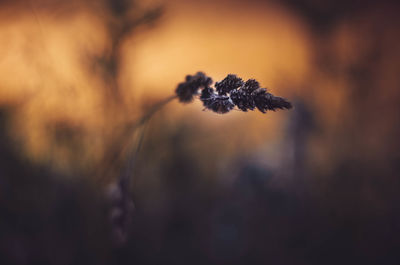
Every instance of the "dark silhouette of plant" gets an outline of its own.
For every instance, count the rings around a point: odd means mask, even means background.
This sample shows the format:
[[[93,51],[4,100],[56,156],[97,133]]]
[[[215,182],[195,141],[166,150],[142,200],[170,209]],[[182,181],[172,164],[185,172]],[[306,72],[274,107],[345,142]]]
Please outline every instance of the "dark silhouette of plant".
[[[292,107],[290,102],[283,98],[275,96],[267,92],[267,89],[261,88],[258,82],[254,79],[250,79],[245,82],[240,78],[233,74],[228,74],[222,81],[214,83],[215,89],[211,87],[212,79],[201,72],[199,72],[194,75],[190,75],[186,76],[186,80],[177,86],[176,93],[180,102],[185,103],[191,102],[195,96],[200,94],[200,99],[203,103],[204,107],[217,113],[223,114],[232,110],[236,107],[243,111],[253,110],[256,108],[263,113],[265,113],[269,110],[274,111],[278,109],[291,109]]]

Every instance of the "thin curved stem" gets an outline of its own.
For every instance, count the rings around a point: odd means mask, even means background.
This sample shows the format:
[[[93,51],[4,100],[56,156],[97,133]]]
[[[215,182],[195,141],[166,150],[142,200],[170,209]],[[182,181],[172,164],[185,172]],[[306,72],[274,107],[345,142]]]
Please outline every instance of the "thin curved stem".
[[[140,126],[142,125],[148,120],[159,110],[167,104],[176,98],[178,97],[175,95],[173,95],[159,102],[152,107],[136,122],[127,126],[129,127],[126,129],[135,129]]]
[[[120,177],[120,182],[124,181],[128,190],[131,185],[132,173],[136,164],[138,154],[142,146],[146,128],[148,124],[149,119],[144,122],[143,127],[141,130],[137,145],[136,146],[135,150],[132,150],[132,151],[128,156],[126,164],[127,164],[126,169],[122,173]]]
[[[167,104],[177,97],[176,95],[173,95],[160,102],[156,104],[141,117],[138,121],[131,125],[133,127],[128,127],[126,132],[129,136],[130,135],[139,127],[143,125],[144,127],[141,132],[137,145],[136,150],[131,154],[131,158],[129,158],[127,170],[128,172],[123,173],[121,177],[121,178],[126,177],[128,182],[129,182],[129,175],[130,177],[133,170],[135,162],[138,152],[139,152],[143,142],[144,134],[146,127],[147,123],[154,114]]]
[[[125,125],[121,130],[117,136],[115,136],[115,142],[111,145],[111,149],[107,153],[103,160],[103,165],[109,165],[101,168],[108,168],[112,170],[118,169],[122,165],[117,161],[121,161],[124,151],[129,150],[131,145],[130,140],[135,131],[141,126],[145,124],[152,116],[166,105],[177,97],[176,95],[173,95],[157,103],[144,113],[145,114],[138,119]],[[106,172],[106,176],[108,175]]]
[[[114,185],[114,193],[120,196],[115,196],[111,212],[112,214],[114,208],[114,216],[111,214],[112,222],[112,229],[115,236],[115,245],[121,245],[125,243],[129,234],[129,224],[130,224],[134,209],[134,204],[131,195],[131,184],[133,175],[133,171],[136,164],[139,152],[143,143],[146,126],[151,117],[159,110],[175,98],[177,96],[172,96],[156,104],[149,110],[137,121],[131,124],[125,128],[124,135],[127,137],[118,138],[118,141],[114,147],[114,151],[117,151],[115,158],[118,160],[119,156],[121,156],[124,151],[124,147],[129,148],[129,139],[136,129],[143,125],[135,148],[131,148],[131,152],[127,156],[125,166],[120,173]],[[115,212],[119,213],[116,216]],[[112,163],[115,161],[109,161]]]

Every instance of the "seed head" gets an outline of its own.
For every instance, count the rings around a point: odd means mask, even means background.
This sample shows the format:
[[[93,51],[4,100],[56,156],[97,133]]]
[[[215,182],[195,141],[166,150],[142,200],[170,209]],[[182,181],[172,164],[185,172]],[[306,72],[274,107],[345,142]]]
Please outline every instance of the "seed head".
[[[274,96],[270,93],[266,92],[266,88],[261,88],[257,89],[253,92],[252,93],[256,107],[263,113],[266,113],[267,110],[271,110],[274,111],[277,109],[288,109],[292,108],[292,106],[290,102],[283,98]]]
[[[230,94],[232,100],[235,105],[241,110],[246,112],[248,110],[254,110],[255,106],[255,103],[253,97],[249,92],[242,88],[241,88],[237,90],[232,90]]]
[[[204,100],[203,102],[206,108],[211,110],[217,113],[222,114],[226,113],[232,110],[235,106],[235,105],[232,101],[229,96],[219,95],[216,94],[212,96],[212,97],[207,103],[207,105]]]
[[[185,82],[179,83],[176,89],[176,93],[178,97],[180,102],[187,103],[191,102],[193,100],[194,96],[198,94],[198,92],[201,87],[205,88],[210,86],[212,83],[212,79],[201,72],[199,72],[194,75],[187,75],[185,79]]]
[[[216,94],[215,93],[214,89],[210,87],[207,87],[203,89],[201,93],[200,99],[203,103],[203,104],[206,108],[211,102],[214,98]]]
[[[283,98],[274,96],[264,88],[260,88],[260,84],[254,79],[250,79],[245,82],[240,78],[233,74],[229,74],[221,81],[215,83],[215,89],[211,87],[212,79],[201,72],[199,72],[195,75],[188,75],[185,82],[179,84],[176,90],[179,100],[184,103],[192,101],[195,95],[199,94],[199,90],[202,89],[201,92],[200,99],[203,103],[204,107],[218,113],[223,114],[232,110],[235,106],[242,111],[254,110],[256,108],[263,113],[265,113],[269,110],[275,111],[278,109],[289,109],[293,107],[290,102]]]
[[[254,79],[250,79],[246,81],[242,87],[243,90],[250,93],[259,88],[260,87],[259,82]]]
[[[235,75],[231,74],[228,74],[222,81],[218,82],[216,82],[215,87],[219,95],[225,95],[233,90],[238,88],[243,85],[243,80]]]

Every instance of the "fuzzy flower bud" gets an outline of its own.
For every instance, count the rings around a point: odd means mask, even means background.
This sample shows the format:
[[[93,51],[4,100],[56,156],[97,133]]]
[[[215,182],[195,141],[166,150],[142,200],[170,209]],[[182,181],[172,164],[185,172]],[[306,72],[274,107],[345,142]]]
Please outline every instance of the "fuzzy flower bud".
[[[211,110],[217,113],[222,114],[226,113],[232,110],[235,106],[235,105],[232,101],[229,96],[219,95],[215,94],[217,95],[213,95],[211,99],[205,105],[205,101],[202,102],[204,103],[206,108]]]
[[[206,108],[211,102],[215,96],[216,95],[213,88],[209,87],[207,87],[203,89],[201,93],[200,99],[203,103],[203,104]]]
[[[175,91],[178,97],[180,102],[187,103],[191,102],[193,99],[194,95],[197,95],[200,88],[202,87],[204,88],[210,86],[212,83],[212,79],[201,72],[199,72],[194,75],[187,75],[185,79],[185,82],[179,83]]]
[[[259,88],[252,93],[256,107],[263,113],[266,113],[267,110],[271,110],[274,111],[277,109],[288,109],[292,108],[292,104],[285,99],[280,97],[277,97],[271,94],[266,92],[266,89],[262,88]]]
[[[242,79],[233,74],[229,74],[221,81],[216,83],[215,86],[216,89],[220,96],[221,95],[225,95],[233,90],[238,88],[243,85],[243,83]]]
[[[259,82],[254,79],[250,79],[246,81],[242,87],[243,91],[244,89],[245,91],[250,93],[259,88],[260,88]]]
[[[278,109],[289,109],[293,107],[290,102],[283,98],[274,96],[264,88],[260,88],[260,84],[254,79],[250,79],[245,82],[240,78],[232,74],[228,74],[223,80],[215,83],[215,89],[211,87],[212,79],[201,72],[198,72],[195,76],[188,75],[185,82],[179,84],[176,90],[177,95],[180,101],[185,103],[193,101],[194,96],[199,94],[199,90],[201,89],[200,100],[202,101],[205,108],[221,114],[227,113],[236,107],[243,111],[253,110],[256,108],[263,113],[265,113],[269,110],[274,111]]]
[[[240,89],[231,91],[230,95],[233,102],[240,110],[245,111],[250,110],[254,110],[255,106],[255,103],[253,98],[251,94],[247,91],[241,88]]]

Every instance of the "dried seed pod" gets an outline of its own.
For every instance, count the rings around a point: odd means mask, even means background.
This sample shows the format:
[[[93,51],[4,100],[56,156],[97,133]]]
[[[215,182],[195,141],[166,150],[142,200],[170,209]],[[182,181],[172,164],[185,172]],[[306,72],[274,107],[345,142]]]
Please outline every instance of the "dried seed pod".
[[[185,82],[179,84],[176,90],[176,93],[180,101],[185,103],[193,101],[194,96],[199,94],[199,90],[202,89],[201,92],[200,99],[205,107],[217,113],[223,114],[232,110],[235,106],[242,111],[254,110],[256,108],[265,114],[268,110],[274,111],[278,109],[289,109],[293,107],[290,102],[283,98],[274,96],[264,88],[260,88],[259,82],[254,79],[250,79],[245,82],[240,78],[233,74],[228,74],[222,81],[215,83],[215,90],[211,87],[212,79],[201,72],[199,72],[194,75],[188,75]]]
[[[290,102],[283,98],[274,96],[270,93],[266,92],[266,88],[260,88],[255,90],[252,94],[254,101],[256,106],[261,112],[266,113],[267,110],[271,110],[274,111],[277,109],[288,109],[292,108],[292,106]]]
[[[247,92],[250,93],[259,88],[260,88],[259,82],[254,79],[251,79],[247,80],[241,88],[242,89]]]
[[[215,112],[220,114],[224,114],[232,110],[235,106],[235,105],[232,101],[229,96],[217,95],[213,95],[210,99],[205,106],[206,108],[211,110]]]
[[[212,79],[201,72],[199,72],[194,75],[187,75],[185,79],[185,82],[179,83],[175,91],[178,97],[180,102],[187,103],[191,102],[193,100],[194,96],[198,94],[200,88],[203,87],[207,87],[211,85],[212,83]]]
[[[235,75],[231,74],[229,74],[221,81],[216,83],[215,86],[216,89],[219,95],[225,95],[233,90],[238,88],[243,85],[243,80]]]
[[[203,89],[201,93],[200,100],[204,103],[202,104],[206,107],[210,104],[212,100],[215,96],[216,95],[214,89],[210,87],[207,87]]]
[[[240,110],[245,111],[250,110],[254,110],[255,106],[255,103],[251,93],[249,93],[245,90],[241,88],[240,89],[231,91],[230,96],[233,102]]]

